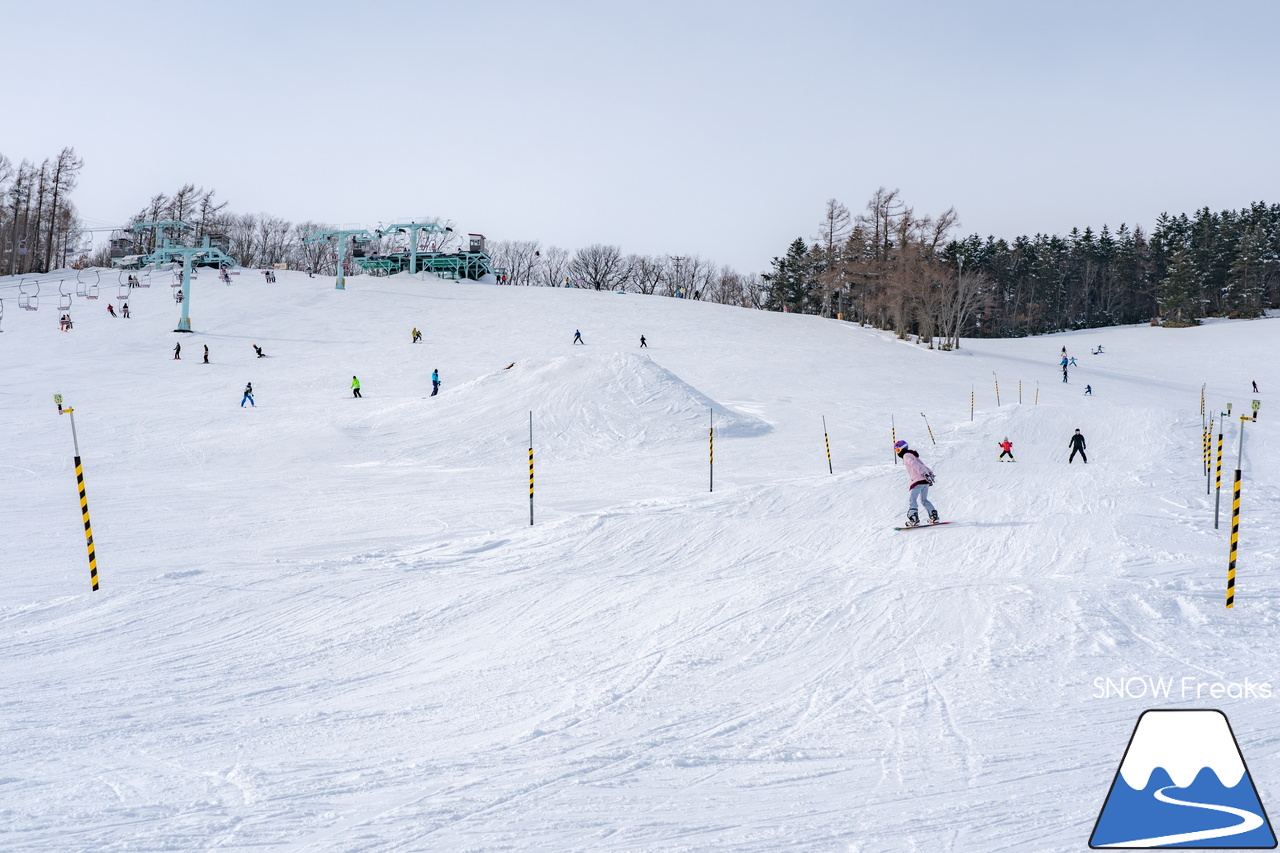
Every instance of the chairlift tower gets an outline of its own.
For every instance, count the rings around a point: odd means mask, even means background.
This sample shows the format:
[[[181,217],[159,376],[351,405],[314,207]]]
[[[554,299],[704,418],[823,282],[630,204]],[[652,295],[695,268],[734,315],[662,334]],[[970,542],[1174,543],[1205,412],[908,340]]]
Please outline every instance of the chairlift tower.
[[[157,266],[180,258],[182,263],[181,300],[181,315],[178,327],[173,331],[186,333],[193,332],[190,324],[189,309],[191,298],[191,271],[193,259],[198,259],[207,264],[230,265],[235,263],[234,259],[224,253],[219,249],[210,245],[210,238],[206,235],[202,240],[202,245],[198,247],[191,247],[173,243],[168,238],[164,238],[164,245],[155,250],[144,259],[144,265],[149,263]]]
[[[335,240],[337,244],[337,275],[334,289],[345,290],[345,280],[344,271],[347,249],[348,238],[353,238],[357,243],[370,242],[375,238],[367,229],[352,229],[350,230],[328,230],[315,232],[305,239],[306,243],[317,243]]]
[[[452,233],[452,227],[443,226],[436,222],[399,222],[382,226],[376,231],[379,237],[389,233],[400,232],[409,236],[409,274],[417,273],[417,261],[419,254],[419,233],[424,231],[430,235]],[[429,254],[425,252],[421,254]]]

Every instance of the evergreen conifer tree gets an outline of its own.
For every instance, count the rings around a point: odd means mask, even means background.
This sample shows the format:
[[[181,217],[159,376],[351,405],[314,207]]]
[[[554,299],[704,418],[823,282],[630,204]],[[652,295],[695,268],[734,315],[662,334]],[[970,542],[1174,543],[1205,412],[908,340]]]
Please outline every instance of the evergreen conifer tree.
[[[1197,267],[1191,249],[1184,246],[1176,251],[1170,259],[1167,277],[1160,283],[1159,302],[1165,325],[1174,326],[1196,325],[1201,311],[1201,293],[1204,276]]]
[[[815,285],[814,276],[814,265],[809,248],[801,238],[796,238],[790,246],[785,256],[772,259],[772,272],[762,276],[768,283],[766,306],[767,310],[799,312],[811,312]]]

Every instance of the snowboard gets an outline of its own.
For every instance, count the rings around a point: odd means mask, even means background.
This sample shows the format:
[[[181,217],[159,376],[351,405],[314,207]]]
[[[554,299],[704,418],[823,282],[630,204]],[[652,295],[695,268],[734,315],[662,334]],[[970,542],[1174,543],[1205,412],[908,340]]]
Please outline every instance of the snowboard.
[[[927,529],[933,527],[938,527],[955,523],[957,523],[949,521],[947,522],[939,522],[935,524],[925,523],[911,527],[893,527],[894,530],[902,531],[916,529]]]

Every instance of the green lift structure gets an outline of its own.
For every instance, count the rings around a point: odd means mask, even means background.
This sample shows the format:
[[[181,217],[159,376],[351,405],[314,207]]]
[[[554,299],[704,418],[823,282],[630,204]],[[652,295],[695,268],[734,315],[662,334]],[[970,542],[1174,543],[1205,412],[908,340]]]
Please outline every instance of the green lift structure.
[[[393,223],[380,227],[376,232],[379,237],[393,233],[401,233],[407,235],[408,241],[407,253],[409,266],[407,271],[412,274],[418,272],[418,257],[437,254],[433,251],[424,252],[420,251],[420,233],[425,232],[429,235],[444,235],[452,233],[451,227],[441,225],[437,222],[414,222]],[[400,260],[400,253],[396,253],[397,260]],[[380,257],[379,261],[389,260]]]
[[[235,265],[235,261],[218,247],[211,245],[210,236],[203,236],[200,246],[189,246],[176,242],[166,233],[171,230],[180,233],[191,229],[187,223],[179,221],[135,223],[130,229],[136,233],[155,228],[158,246],[142,259],[142,265],[152,265],[157,268],[163,264],[178,261],[182,262],[182,276],[180,288],[181,318],[174,332],[192,333],[189,310],[191,299],[192,266],[194,262],[202,265],[223,267]]]
[[[347,230],[324,230],[315,232],[306,238],[305,242],[311,244],[331,241],[336,243],[337,267],[337,274],[334,289],[345,290],[345,264],[349,239],[357,245],[371,242],[376,238],[366,229],[349,229]]]
[[[417,248],[416,231],[410,236],[410,247],[406,250],[362,256],[358,254],[353,260],[367,272],[386,274],[428,272],[442,278],[456,280],[466,279],[479,280],[487,274],[501,278],[505,271],[494,266],[491,257],[487,254],[484,234],[469,234],[467,249],[454,252],[422,251]],[[403,223],[387,227],[380,233],[385,234],[396,228],[403,228],[407,225]],[[425,230],[429,226],[424,223],[409,223]],[[436,230],[428,233],[444,233],[447,229],[435,226]]]

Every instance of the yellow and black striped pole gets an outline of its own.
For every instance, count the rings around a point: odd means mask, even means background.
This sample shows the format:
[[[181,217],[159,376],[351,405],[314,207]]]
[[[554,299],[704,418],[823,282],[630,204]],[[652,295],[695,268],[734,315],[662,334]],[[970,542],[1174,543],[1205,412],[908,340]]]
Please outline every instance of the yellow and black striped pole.
[[[1226,607],[1229,609],[1234,607],[1236,569],[1238,552],[1239,521],[1241,498],[1241,462],[1244,422],[1249,419],[1245,416],[1241,416],[1237,467],[1234,472],[1232,520],[1226,600]]]
[[[995,392],[997,400],[997,407],[1001,406],[1000,405],[1000,401],[999,390],[998,377],[993,370],[993,377],[995,377]]]
[[[927,429],[933,444],[936,445],[936,440],[927,420],[927,416],[922,411],[921,415],[925,420]]]
[[[1234,607],[1236,569],[1238,548],[1240,500],[1241,490],[1241,469],[1236,469],[1234,474],[1232,522],[1226,598],[1226,606],[1229,609]]]
[[[1211,417],[1206,435],[1205,456],[1206,488],[1206,496],[1211,492],[1212,458],[1212,445],[1214,421]]]
[[[709,492],[714,492],[714,409],[710,410],[709,433]]]
[[[1206,385],[1202,384],[1200,399],[1200,411],[1202,418],[1202,470],[1207,473],[1208,469],[1208,457],[1209,435],[1208,426],[1205,419],[1206,413],[1205,390]]]
[[[975,399],[975,392],[974,387],[975,386],[971,385],[971,423],[974,419]]]
[[[531,527],[534,523],[534,457],[533,438],[532,413],[530,410],[529,421],[529,431],[530,435],[529,440],[529,491],[530,513],[530,521]]]
[[[74,460],[79,498],[86,540],[90,573],[91,587],[93,591],[99,591],[99,584],[96,560],[96,551],[93,537],[84,481],[82,463],[78,448],[78,439],[74,425],[74,411],[72,407],[63,408],[61,395],[55,395],[55,400],[60,414],[64,413],[69,415],[73,434]]]
[[[896,444],[897,441],[896,436],[896,427],[894,423],[894,416],[891,415],[891,432],[892,450],[894,457],[895,467],[898,463],[898,458]]]
[[[1038,392],[1039,394],[1038,380],[1036,384],[1036,389],[1034,401],[1034,405],[1038,406]]]
[[[1221,487],[1221,472],[1223,445],[1223,424],[1227,413],[1222,413],[1222,417],[1219,421],[1219,428],[1217,446],[1215,483],[1215,511],[1214,528],[1219,529],[1219,518]]]
[[[824,439],[829,467],[829,473],[833,474],[833,470],[829,439],[825,422],[825,416],[823,416]]]
[[[1022,403],[1022,382],[1020,379],[1018,382],[1018,395],[1019,405],[1023,404]]]

